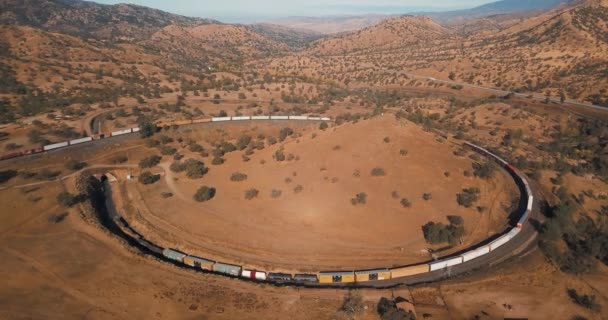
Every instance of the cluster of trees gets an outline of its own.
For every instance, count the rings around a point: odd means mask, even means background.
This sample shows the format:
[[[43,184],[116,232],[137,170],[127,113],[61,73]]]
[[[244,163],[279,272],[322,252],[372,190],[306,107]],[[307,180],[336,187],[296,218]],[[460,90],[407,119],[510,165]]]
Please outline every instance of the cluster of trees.
[[[541,228],[541,233],[542,237],[539,246],[548,258],[554,263],[559,266],[562,271],[575,274],[582,274],[592,271],[595,267],[597,260],[608,266],[608,228],[605,221],[596,222],[591,218],[584,216],[575,221],[573,217],[576,210],[573,202],[568,199],[555,206],[549,208],[547,214],[548,218]],[[565,246],[561,245],[565,242]]]
[[[442,223],[429,222],[422,227],[423,234],[426,241],[431,244],[447,243],[454,245],[458,243],[465,232],[464,224],[464,220],[461,216],[453,215],[449,215],[447,218],[449,222],[449,225],[445,225]]]
[[[191,179],[199,179],[203,177],[207,173],[209,169],[205,165],[204,163],[198,160],[192,159],[188,159],[184,161],[175,161],[170,165],[170,170],[174,172],[185,172],[187,177]]]
[[[493,161],[487,160],[482,163],[474,163],[473,166],[473,171],[475,176],[483,179],[487,179],[491,177],[494,172],[497,168],[496,164]]]

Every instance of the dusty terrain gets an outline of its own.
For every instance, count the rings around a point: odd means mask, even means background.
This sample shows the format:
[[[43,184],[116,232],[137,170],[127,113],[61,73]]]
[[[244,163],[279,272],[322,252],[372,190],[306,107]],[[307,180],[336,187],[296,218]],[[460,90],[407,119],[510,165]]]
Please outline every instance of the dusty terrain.
[[[375,307],[380,297],[403,297],[412,303],[418,319],[606,319],[608,280],[606,266],[608,193],[608,113],[555,102],[532,101],[528,95],[607,105],[607,0],[577,1],[548,10],[489,16],[446,25],[425,17],[352,20],[352,31],[321,38],[316,34],[272,26],[242,26],[179,16],[133,5],[104,6],[78,2],[0,0],[0,155],[93,134],[93,119],[103,133],[148,122],[210,117],[224,112],[230,116],[263,114],[324,115],[337,121],[324,131],[316,124],[274,123],[262,124],[196,125],[161,131],[151,141],[132,136],[101,141],[97,144],[0,162],[0,207],[0,272],[6,276],[0,290],[0,319],[31,319],[379,319]],[[479,143],[505,158],[530,179],[536,196],[542,195],[545,225],[533,220],[539,231],[539,246],[532,245],[524,256],[439,283],[391,290],[362,290],[365,310],[353,316],[338,312],[347,290],[311,290],[263,285],[188,271],[145,256],[96,224],[80,204],[65,208],[56,199],[61,191],[74,192],[76,172],[66,166],[69,160],[85,161],[88,168],[112,171],[120,180],[112,185],[113,198],[134,227],[157,242],[210,257],[281,271],[377,267],[430,260],[427,248],[439,248],[425,243],[420,226],[429,221],[445,222],[448,214],[463,216],[466,232],[459,250],[504,229],[513,193],[512,180],[497,171],[488,181],[464,175],[476,159],[438,132]],[[211,170],[202,178],[193,180],[171,170],[173,147],[179,155],[203,161]],[[264,148],[227,152],[222,165],[211,165],[217,142],[234,142],[244,133],[264,143]],[[129,174],[140,175],[139,160],[169,150],[152,170],[162,178],[150,187],[125,178]],[[469,210],[457,205],[455,196],[462,188],[480,187],[482,199]],[[484,90],[429,81],[428,77],[521,92],[523,96],[501,96]],[[206,203],[193,202],[193,194],[200,185],[217,187],[217,197]],[[267,139],[289,125],[296,134],[272,146]],[[586,306],[568,295],[571,288],[597,303]],[[333,23],[313,22],[325,32],[339,31]],[[367,203],[354,206],[350,200],[364,191]],[[248,174],[244,182],[229,181],[234,172]],[[257,198],[244,200],[246,189],[259,189]],[[281,148],[288,161],[278,162],[272,157]],[[372,168],[384,168],[385,176],[371,177]],[[191,151],[192,142],[199,143],[206,151]],[[272,198],[272,189],[281,190],[281,197]],[[409,209],[400,204],[401,198],[409,199]],[[432,200],[422,200],[423,193],[431,193]]]

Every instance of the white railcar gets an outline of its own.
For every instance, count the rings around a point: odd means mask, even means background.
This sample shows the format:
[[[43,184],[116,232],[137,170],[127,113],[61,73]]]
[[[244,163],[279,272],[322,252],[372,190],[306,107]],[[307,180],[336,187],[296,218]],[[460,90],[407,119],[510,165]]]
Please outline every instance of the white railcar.
[[[322,116],[321,121],[331,121],[331,118],[327,117],[323,117]]]
[[[502,236],[493,241],[489,244],[490,248],[491,251],[495,250],[501,246],[507,243],[510,239],[508,235],[506,234]]]
[[[267,276],[265,272],[258,271],[254,270],[251,270],[243,269],[241,273],[241,277],[250,279],[261,280],[263,281],[267,279]]]
[[[270,116],[252,116],[251,119],[254,120],[269,120],[270,118]]]
[[[133,133],[138,132],[141,130],[139,127],[134,127],[136,128],[132,128],[132,132],[135,132]]]
[[[70,141],[69,144],[70,145],[74,145],[89,142],[93,140],[92,137],[84,137],[86,138],[75,139]]]
[[[288,120],[289,118],[289,116],[284,116],[279,115],[275,116],[271,116],[270,119],[273,120]]]
[[[45,151],[47,151],[64,147],[68,146],[68,142],[60,142],[62,143],[57,143],[44,146],[43,149]]]
[[[111,135],[112,136],[118,136],[128,134],[132,132],[132,129],[130,128],[128,129],[120,130],[112,132]]]
[[[461,256],[453,258],[438,261],[436,262],[430,263],[430,271],[434,271],[443,269],[452,266],[460,264],[463,262],[463,258]]]
[[[213,117],[212,120],[212,122],[216,122],[229,121],[231,120],[231,117]]]
[[[463,263],[474,259],[484,255],[490,252],[490,247],[491,246],[488,245],[472,250],[461,255],[463,259]]]
[[[230,118],[234,121],[240,121],[249,120],[252,118],[248,116],[238,116],[236,117],[235,117]]]
[[[289,119],[292,120],[306,120],[309,119],[305,116],[289,116]]]

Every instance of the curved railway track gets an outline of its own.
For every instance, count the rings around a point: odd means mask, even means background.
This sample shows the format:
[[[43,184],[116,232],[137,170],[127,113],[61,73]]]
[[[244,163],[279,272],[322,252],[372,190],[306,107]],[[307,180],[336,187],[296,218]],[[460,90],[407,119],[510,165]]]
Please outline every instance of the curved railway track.
[[[488,266],[492,266],[512,257],[525,254],[528,248],[534,246],[537,233],[535,229],[530,223],[529,217],[540,219],[538,202],[540,198],[538,194],[534,194],[525,177],[505,161],[487,150],[467,142],[462,143],[476,152],[493,160],[500,164],[502,168],[512,176],[522,195],[520,200],[515,227],[506,230],[499,235],[458,253],[421,264],[399,268],[380,268],[373,270],[320,272],[315,274],[299,275],[308,277],[307,281],[296,280],[292,275],[250,270],[242,266],[230,265],[185,254],[173,249],[160,247],[145,240],[145,236],[132,229],[116,210],[111,197],[111,187],[108,183],[106,194],[107,218],[104,225],[112,231],[127,240],[130,244],[138,247],[145,253],[153,255],[157,258],[184,268],[194,269],[203,272],[214,272],[240,278],[246,277],[248,280],[263,281],[278,285],[295,285],[309,287],[360,287],[383,288],[433,282],[468,273]],[[277,116],[273,119],[264,116],[257,119],[249,117],[226,117],[178,123],[180,125],[188,125],[200,123],[253,120],[291,120],[328,121],[328,118],[291,116]],[[468,261],[464,261],[464,256],[491,246],[496,247]],[[424,269],[427,265],[429,269],[412,273],[412,269]],[[118,136],[138,131],[131,130],[127,132],[123,130]],[[358,280],[366,271],[365,280]],[[85,144],[96,143],[96,139]],[[172,125],[164,122],[161,126]],[[201,259],[196,263],[191,259]],[[408,276],[398,276],[407,272]],[[223,267],[216,269],[217,264]],[[206,261],[211,264],[205,266]],[[501,242],[500,246],[495,244]]]

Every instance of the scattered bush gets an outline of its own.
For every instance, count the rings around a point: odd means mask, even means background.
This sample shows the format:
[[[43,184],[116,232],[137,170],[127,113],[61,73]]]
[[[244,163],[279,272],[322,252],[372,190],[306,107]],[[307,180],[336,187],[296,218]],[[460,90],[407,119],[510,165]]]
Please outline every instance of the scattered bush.
[[[212,165],[220,165],[224,163],[224,159],[220,157],[214,157],[212,161]]]
[[[173,197],[173,193],[169,192],[162,192],[161,195],[161,197],[167,199],[165,198],[169,198]]]
[[[3,170],[5,171],[0,171],[0,183],[4,183],[8,181],[17,176],[18,172],[14,170]]]
[[[203,202],[211,200],[215,196],[216,192],[216,188],[205,186],[201,186],[197,191],[193,197],[195,201],[199,202]]]
[[[239,137],[237,141],[236,146],[238,150],[243,150],[251,143],[252,139],[250,136],[246,135],[243,135]]]
[[[581,295],[574,289],[568,289],[567,292],[572,301],[581,306],[585,308],[596,312],[600,311],[601,307],[597,301],[595,295]]]
[[[281,190],[273,189],[271,192],[271,197],[273,198],[277,198],[281,197],[282,193],[282,191]]]
[[[432,199],[432,194],[430,193],[424,193],[422,196],[422,198],[426,201],[428,201]]]
[[[403,207],[405,208],[409,208],[411,207],[411,203],[408,199],[404,198],[400,200],[400,202]]]
[[[151,168],[159,164],[161,159],[161,156],[156,155],[152,155],[143,159],[139,162],[139,167],[143,169],[147,168]]]
[[[342,305],[340,311],[350,316],[354,316],[359,314],[363,312],[365,308],[365,305],[363,301],[362,295],[357,291],[349,291],[348,295],[346,296]]]
[[[325,122],[321,122],[319,126],[319,129],[322,130],[326,130],[328,128],[328,124]]]
[[[292,128],[287,127],[282,129],[281,128],[279,135],[279,141],[283,141],[288,137],[292,135],[293,135],[294,132]]]
[[[377,311],[381,318],[381,320],[416,320],[415,315],[410,311],[406,311],[397,307],[395,300],[390,300],[386,298],[382,297],[378,303],[377,307]]]
[[[203,162],[193,159],[188,159],[183,163],[184,167],[184,171],[186,172],[186,176],[191,179],[197,179],[201,178],[208,172],[208,168],[206,167],[205,166]]]
[[[147,138],[153,136],[158,130],[157,126],[153,123],[148,121],[143,122],[139,123],[140,132],[140,136],[143,138]]]
[[[174,155],[177,151],[177,149],[169,146],[164,146],[160,148],[160,151],[162,155]]]
[[[71,207],[78,203],[79,201],[79,196],[71,194],[72,193],[66,192],[62,192],[57,195],[57,202],[62,206],[67,207]]]
[[[391,139],[390,141],[390,137],[387,137],[383,138],[383,141],[386,143],[390,143]]]
[[[236,172],[231,175],[230,180],[234,182],[238,182],[246,180],[248,177],[247,175],[239,172]]]
[[[371,172],[371,175],[376,177],[381,176],[385,176],[386,173],[385,173],[384,169],[380,168],[373,168]]]
[[[295,194],[302,192],[303,190],[303,186],[301,185],[297,185],[294,189],[294,193],[297,193]]]
[[[143,172],[142,172],[138,178],[138,182],[142,184],[147,185],[152,184],[160,180],[160,175],[152,174],[151,172],[147,171]]]
[[[479,200],[480,191],[479,188],[466,188],[468,189],[463,189],[463,192],[457,194],[457,202],[458,204],[467,208],[470,208],[475,202]]]
[[[401,149],[400,151],[400,155],[402,156],[406,156],[408,155],[408,151],[404,149]]]
[[[496,164],[493,161],[487,160],[481,164],[477,163],[473,163],[473,172],[475,176],[483,179],[487,179],[490,178],[496,169],[497,168]]]
[[[245,198],[246,200],[250,200],[257,197],[259,195],[259,191],[257,189],[253,188],[246,190],[245,194]]]
[[[114,164],[119,164],[126,163],[128,161],[128,157],[125,155],[117,155],[111,158],[111,162]]]
[[[366,193],[361,192],[363,193],[358,193],[355,197],[351,199],[351,202],[353,205],[364,204],[366,203],[367,196]]]
[[[274,153],[273,158],[277,161],[281,162],[286,160],[286,157],[281,149],[279,149]]]
[[[83,162],[75,160],[69,160],[69,161],[65,163],[65,167],[69,170],[73,171],[77,171],[82,169],[87,166],[86,162]]]

